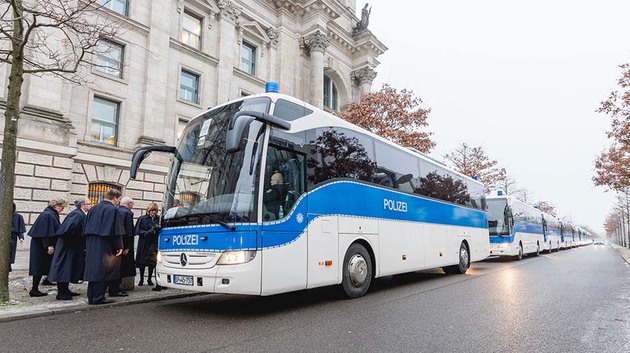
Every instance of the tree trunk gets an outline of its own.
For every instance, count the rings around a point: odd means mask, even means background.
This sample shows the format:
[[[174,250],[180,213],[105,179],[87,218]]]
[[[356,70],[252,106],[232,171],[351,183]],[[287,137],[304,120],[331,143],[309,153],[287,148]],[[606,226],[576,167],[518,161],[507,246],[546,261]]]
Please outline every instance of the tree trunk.
[[[9,78],[7,101],[6,105],[4,135],[2,145],[2,159],[0,169],[0,209],[5,211],[0,213],[0,303],[5,303],[9,301],[9,289],[8,285],[10,242],[12,215],[8,210],[12,210],[15,180],[16,147],[18,120],[20,109],[20,102],[24,71],[23,50],[21,46],[23,34],[23,20],[21,16],[22,2],[18,0],[14,2],[13,9],[14,27],[12,48],[13,52],[11,70]]]

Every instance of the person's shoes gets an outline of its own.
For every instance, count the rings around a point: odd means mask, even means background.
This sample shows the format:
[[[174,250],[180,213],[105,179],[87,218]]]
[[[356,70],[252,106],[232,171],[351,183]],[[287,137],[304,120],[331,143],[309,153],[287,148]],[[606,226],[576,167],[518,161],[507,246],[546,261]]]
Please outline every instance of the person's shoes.
[[[153,286],[151,285],[155,285],[154,284],[151,279],[148,279],[147,282],[147,284]]]
[[[43,285],[49,286],[56,285],[56,283],[49,281],[47,277],[46,279],[45,279],[40,283]]]
[[[30,290],[29,293],[30,296],[33,297],[42,297],[48,295],[48,293],[45,293],[38,290]]]
[[[158,285],[159,286],[155,286],[153,289],[152,287],[152,291],[161,291],[162,289],[162,287]]]
[[[128,293],[123,291],[119,291],[121,292],[113,293],[114,294],[110,293],[109,296],[112,297],[127,297],[128,295]]]
[[[144,285],[144,281],[145,280],[141,279],[138,284],[138,286],[143,286]]]
[[[114,303],[116,301],[104,299],[102,300],[97,302],[91,303],[88,304],[92,305],[101,305]]]
[[[58,294],[56,297],[57,300],[71,300],[73,299],[72,296],[63,294]]]
[[[77,292],[68,291],[68,293],[67,294],[71,296],[80,296],[81,294]]]

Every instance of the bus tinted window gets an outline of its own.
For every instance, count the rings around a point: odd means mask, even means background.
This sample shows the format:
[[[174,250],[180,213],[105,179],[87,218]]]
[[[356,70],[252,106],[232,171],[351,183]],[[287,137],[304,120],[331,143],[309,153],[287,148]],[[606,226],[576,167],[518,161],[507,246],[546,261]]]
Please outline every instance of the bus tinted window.
[[[381,141],[375,141],[375,149],[377,168],[376,173],[374,178],[374,182],[381,185],[399,189],[406,192],[413,193],[415,188],[419,185],[418,181],[419,175],[418,165],[414,156],[391,146]]]
[[[415,193],[434,198],[467,206],[471,206],[470,197],[467,186],[456,174],[452,173],[441,167],[422,160],[420,167],[420,172],[423,176],[419,178],[419,185],[414,191]]]
[[[276,103],[273,115],[285,120],[290,121],[300,118],[313,113],[313,111],[301,105],[299,105],[283,99],[279,99]]]
[[[364,145],[360,135],[345,129],[326,128],[307,133],[307,136],[314,138],[308,142],[307,167],[308,167],[307,178],[309,185],[315,185],[336,178],[347,178],[368,181],[372,181],[373,176],[376,164],[373,160],[373,154],[370,144]]]

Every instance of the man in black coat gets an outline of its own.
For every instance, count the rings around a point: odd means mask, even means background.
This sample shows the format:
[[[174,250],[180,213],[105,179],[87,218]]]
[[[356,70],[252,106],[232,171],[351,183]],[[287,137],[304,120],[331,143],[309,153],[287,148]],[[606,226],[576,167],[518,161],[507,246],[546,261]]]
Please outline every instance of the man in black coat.
[[[94,305],[111,303],[112,301],[105,298],[107,282],[117,280],[120,275],[120,257],[123,251],[122,237],[125,233],[124,226],[117,208],[121,194],[118,190],[111,189],[105,195],[102,201],[91,209],[87,216],[87,220],[84,232],[86,244],[85,280],[89,281],[88,286],[88,303]]]
[[[108,282],[109,292],[109,297],[124,297],[128,295],[125,291],[121,290],[120,286],[123,277],[135,277],[136,275],[134,256],[134,235],[133,214],[132,210],[134,202],[131,197],[126,196],[121,198],[118,210],[123,220],[125,234],[123,237],[123,251],[121,259],[120,277],[116,280]]]
[[[29,264],[29,275],[33,276],[33,283],[32,288],[28,294],[32,297],[38,297],[48,295],[38,290],[39,284],[43,275],[47,275],[50,269],[52,257],[56,243],[56,232],[60,225],[59,214],[68,203],[64,200],[59,199],[57,200],[51,200],[48,207],[38,216],[28,233],[31,238]]]
[[[85,259],[85,239],[83,233],[85,226],[87,216],[85,215],[91,206],[91,201],[87,198],[80,198],[75,203],[76,209],[71,212],[65,219],[59,228],[56,233],[57,239],[55,250],[48,279],[53,282],[57,282],[58,293],[56,298],[59,300],[71,300],[73,296],[80,294],[69,290],[69,282],[77,283],[83,279],[83,274]]]

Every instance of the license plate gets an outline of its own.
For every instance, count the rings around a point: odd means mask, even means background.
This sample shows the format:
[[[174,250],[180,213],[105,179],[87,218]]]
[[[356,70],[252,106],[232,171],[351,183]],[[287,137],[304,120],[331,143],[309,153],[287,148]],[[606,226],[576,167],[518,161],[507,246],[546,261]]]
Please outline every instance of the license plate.
[[[191,286],[193,285],[193,276],[187,276],[177,275],[173,275],[173,280],[174,284],[186,285]]]

